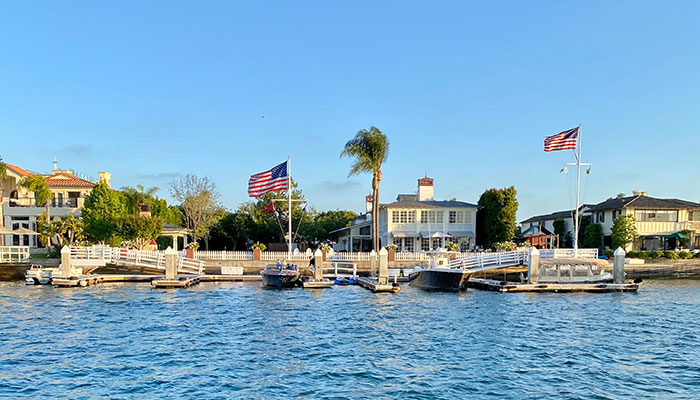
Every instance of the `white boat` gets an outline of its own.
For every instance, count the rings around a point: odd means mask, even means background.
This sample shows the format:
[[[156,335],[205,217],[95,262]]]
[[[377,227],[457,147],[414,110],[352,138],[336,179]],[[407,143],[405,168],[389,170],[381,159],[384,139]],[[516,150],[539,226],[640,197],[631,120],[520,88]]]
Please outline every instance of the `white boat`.
[[[25,284],[32,285],[42,285],[51,284],[53,275],[59,276],[60,274],[59,268],[55,267],[46,267],[36,264],[32,264],[25,274]]]
[[[609,265],[608,261],[595,259],[567,259],[559,258],[557,259],[545,259],[540,261],[540,268],[538,276],[538,282],[543,283],[604,283],[613,281],[613,275],[609,272],[605,272],[605,267]]]

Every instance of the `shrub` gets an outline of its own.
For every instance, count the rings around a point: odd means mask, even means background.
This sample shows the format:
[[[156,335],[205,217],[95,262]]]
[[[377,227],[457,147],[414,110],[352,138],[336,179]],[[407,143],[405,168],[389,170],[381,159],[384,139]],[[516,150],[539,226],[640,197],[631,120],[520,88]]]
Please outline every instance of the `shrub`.
[[[453,251],[455,252],[459,250],[459,248],[458,244],[453,242],[449,242],[448,244],[447,242],[446,249],[449,251]]]
[[[386,249],[389,251],[393,251],[391,250],[395,251],[399,248],[398,247],[396,244],[393,244],[386,246]]]
[[[640,251],[638,254],[638,258],[647,260],[650,256],[648,252],[644,251]]]
[[[662,251],[658,250],[657,250],[653,252],[652,252],[650,256],[653,259],[657,259],[664,256],[664,254]]]
[[[638,252],[632,251],[630,251],[626,253],[626,257],[631,258],[638,258]]]
[[[679,259],[679,254],[673,251],[669,251],[665,253],[665,257],[668,259],[673,260]]]
[[[605,250],[604,253],[605,256],[609,258],[613,257],[614,255],[614,251],[612,250]]]
[[[261,251],[265,251],[267,248],[268,247],[264,244],[259,242],[255,242],[251,247],[251,250],[258,249]]]
[[[696,258],[700,258],[700,252],[696,252],[698,253],[695,253],[694,257]]]
[[[692,253],[691,253],[687,251],[683,251],[678,254],[681,259],[690,259],[692,257]]]
[[[503,242],[497,242],[492,245],[493,250],[498,251],[509,251],[513,250],[517,248],[517,246],[514,242],[510,241],[505,241]]]

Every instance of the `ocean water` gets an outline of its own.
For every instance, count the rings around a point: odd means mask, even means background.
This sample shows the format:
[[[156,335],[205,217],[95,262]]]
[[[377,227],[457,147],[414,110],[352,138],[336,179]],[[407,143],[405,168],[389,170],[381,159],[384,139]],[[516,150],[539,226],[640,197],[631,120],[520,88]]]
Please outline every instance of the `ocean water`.
[[[0,398],[149,398],[214,399],[247,398],[449,399],[462,398],[533,399],[700,399],[700,280],[657,280],[646,282],[638,294],[506,294],[476,291],[457,293],[425,293],[403,284],[400,294],[374,294],[359,287],[339,287],[329,290],[264,290],[254,283],[204,283],[189,289],[155,290],[146,284],[105,284],[84,288],[28,287],[19,282],[0,282]]]

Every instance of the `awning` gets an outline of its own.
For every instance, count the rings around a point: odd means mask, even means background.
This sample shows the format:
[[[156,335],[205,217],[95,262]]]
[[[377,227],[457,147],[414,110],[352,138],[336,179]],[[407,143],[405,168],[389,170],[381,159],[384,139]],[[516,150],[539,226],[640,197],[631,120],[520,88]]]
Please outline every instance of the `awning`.
[[[473,232],[469,231],[450,231],[449,234],[453,237],[473,237],[475,236]]]
[[[688,236],[680,232],[678,232],[665,236],[668,238],[673,238],[688,239]]]
[[[20,228],[15,230],[14,230],[11,232],[15,235],[38,235],[40,234],[32,230],[30,230],[26,228]]]
[[[414,237],[418,237],[419,236],[418,232],[392,232],[392,236],[396,238]]]

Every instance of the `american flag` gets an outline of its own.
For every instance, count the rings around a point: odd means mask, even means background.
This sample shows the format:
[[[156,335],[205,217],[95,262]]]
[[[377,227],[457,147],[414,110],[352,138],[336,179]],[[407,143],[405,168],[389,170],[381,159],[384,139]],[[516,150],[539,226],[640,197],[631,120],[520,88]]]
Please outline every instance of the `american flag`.
[[[249,180],[248,193],[250,197],[258,197],[268,192],[284,190],[288,189],[287,162],[284,162],[267,171],[266,171],[252,175]]]
[[[558,134],[546,137],[544,141],[544,151],[547,152],[555,151],[559,150],[576,149],[578,133],[579,134],[580,127],[581,126],[565,131],[558,133]]]

